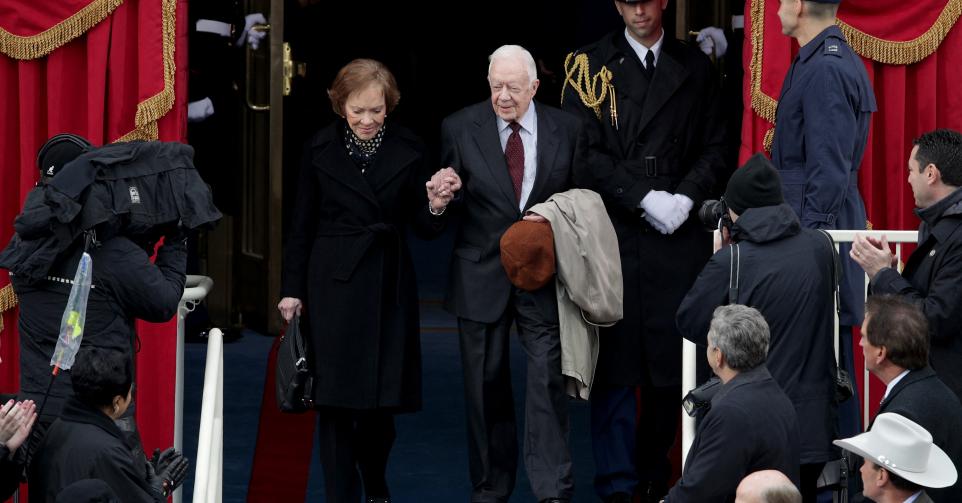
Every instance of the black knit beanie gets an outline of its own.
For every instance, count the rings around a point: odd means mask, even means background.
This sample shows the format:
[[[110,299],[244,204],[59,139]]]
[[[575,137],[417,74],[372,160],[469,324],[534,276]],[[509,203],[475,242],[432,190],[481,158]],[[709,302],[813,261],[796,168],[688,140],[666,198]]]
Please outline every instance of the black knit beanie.
[[[752,208],[778,205],[784,202],[780,177],[777,171],[769,160],[761,153],[756,153],[740,168],[733,173],[728,183],[725,194],[725,199],[728,206],[733,212],[740,215],[747,209]]]

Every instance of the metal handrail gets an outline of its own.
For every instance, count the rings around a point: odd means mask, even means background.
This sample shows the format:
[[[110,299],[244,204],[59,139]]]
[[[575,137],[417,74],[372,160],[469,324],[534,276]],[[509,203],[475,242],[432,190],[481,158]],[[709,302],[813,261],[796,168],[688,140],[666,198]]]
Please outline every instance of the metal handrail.
[[[223,471],[223,377],[224,366],[223,355],[223,333],[215,327],[209,332],[199,433],[194,484],[193,501],[204,503],[220,503],[222,499]]]
[[[177,339],[176,343],[174,423],[174,448],[183,453],[183,413],[184,391],[184,358],[185,318],[207,295],[213,287],[214,283],[210,277],[195,275],[187,275],[185,287],[177,312]],[[173,503],[180,503],[182,496],[180,488],[173,493]]]
[[[884,235],[888,242],[895,245],[895,254],[901,265],[902,261],[902,245],[906,243],[917,243],[917,231],[863,230],[831,230],[827,233],[834,239],[836,249],[842,243],[852,243],[857,235],[879,239]],[[682,397],[697,386],[696,377],[696,362],[698,352],[695,344],[683,338],[682,365]],[[684,465],[695,435],[695,420],[682,410],[682,467]],[[862,404],[863,424],[869,424],[869,416],[870,410],[868,397],[870,388],[869,370],[863,365],[863,379]],[[835,322],[834,346],[838,360],[838,318],[836,309]],[[868,279],[866,277],[864,294],[867,298]]]

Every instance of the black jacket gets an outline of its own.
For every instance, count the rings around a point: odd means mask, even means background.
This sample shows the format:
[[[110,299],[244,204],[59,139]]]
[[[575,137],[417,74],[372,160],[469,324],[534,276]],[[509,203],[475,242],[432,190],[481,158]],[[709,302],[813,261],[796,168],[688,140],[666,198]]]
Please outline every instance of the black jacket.
[[[712,399],[711,408],[699,425],[685,465],[682,477],[669,492],[664,501],[675,503],[717,503],[734,501],[737,486],[742,478],[757,470],[775,469],[785,474],[797,484],[799,480],[799,439],[794,407],[763,365],[754,369],[740,373],[722,387]]]
[[[596,379],[600,384],[629,386],[644,384],[659,386],[680,385],[681,349],[672,316],[710,254],[711,241],[696,217],[701,201],[711,196],[715,186],[724,185],[724,124],[719,114],[717,79],[708,58],[696,48],[666,36],[651,83],[643,74],[641,61],[627,43],[624,29],[620,29],[573,54],[572,59],[587,56],[592,78],[604,67],[611,72],[617,112],[617,127],[612,122],[610,94],[600,106],[601,117],[585,105],[571,82],[565,85],[562,108],[581,117],[587,135],[588,155],[575,172],[575,185],[597,191],[602,197],[618,237],[624,281],[624,305],[637,307],[625,310],[625,317],[611,328],[603,329]],[[661,235],[640,217],[639,203],[651,189],[686,195],[694,202],[692,213],[684,224],[671,235]]]
[[[442,166],[451,166],[458,172],[463,184],[459,199],[452,203],[451,213],[460,219],[445,301],[445,308],[462,318],[483,323],[493,323],[503,315],[513,288],[501,263],[500,240],[505,231],[522,217],[513,189],[499,135],[497,117],[489,100],[466,107],[446,118],[442,125]],[[581,127],[577,118],[554,108],[533,102],[537,116],[537,172],[531,192],[525,203],[528,208],[544,201],[552,195],[571,188],[572,171],[581,151],[580,137]],[[539,290],[554,299],[553,288]]]
[[[53,503],[63,488],[79,480],[88,479],[98,479],[103,481],[126,502],[162,502],[167,500],[147,481],[147,468],[145,459],[136,460],[124,443],[123,434],[111,419],[102,412],[86,405],[72,398],[64,406],[62,416],[52,424],[34,457],[29,470],[30,489],[29,494],[31,503]]]
[[[155,263],[151,263],[146,252],[128,238],[117,236],[90,250],[93,273],[92,288],[89,294],[82,346],[116,349],[134,357],[135,341],[134,318],[152,322],[164,322],[174,316],[184,290],[186,259],[186,247],[182,241],[164,245],[158,251]],[[81,252],[78,243],[50,268],[50,278],[30,281],[13,274],[9,277],[19,298],[20,368],[20,386],[22,398],[40,402],[49,382],[52,369],[50,363],[57,341],[61,321],[72,285],[62,282],[73,280]],[[56,417],[64,399],[73,395],[69,370],[56,378],[44,411],[45,416]]]
[[[418,296],[414,268],[405,237],[408,226],[426,238],[443,230],[442,220],[430,215],[424,185],[430,177],[423,145],[410,131],[390,122],[373,163],[363,172],[348,155],[343,141],[345,122],[338,121],[317,133],[308,145],[300,169],[299,187],[289,236],[285,245],[280,296],[300,298],[304,303],[306,328],[315,376],[314,397],[316,405],[368,409],[418,410],[421,402],[421,360],[419,340]]]
[[[914,421],[930,432],[934,443],[945,451],[956,466],[962,466],[962,404],[952,391],[945,385],[930,367],[911,371],[900,380],[881,403],[878,413],[897,413]],[[942,489],[925,489],[935,503],[953,503],[962,502],[962,482],[957,481],[955,485]]]
[[[737,242],[740,256],[737,303],[754,307],[761,312],[770,326],[771,336],[767,365],[772,375],[794,404],[799,420],[801,463],[825,462],[836,457],[831,442],[834,438],[837,407],[834,402],[833,299],[832,273],[833,257],[828,237],[817,231],[801,228],[798,219],[787,204],[745,210],[732,228],[733,241]],[[720,250],[712,257],[683,301],[677,315],[677,325],[685,338],[704,346],[714,308],[728,303],[733,248],[729,246]]]
[[[962,188],[927,208],[915,211],[922,220],[919,230],[919,245],[909,258],[901,275],[895,270],[890,268],[882,269],[872,281],[870,286],[873,294],[897,294],[921,308],[929,322],[931,342],[930,363],[944,383],[962,400],[962,216]]]

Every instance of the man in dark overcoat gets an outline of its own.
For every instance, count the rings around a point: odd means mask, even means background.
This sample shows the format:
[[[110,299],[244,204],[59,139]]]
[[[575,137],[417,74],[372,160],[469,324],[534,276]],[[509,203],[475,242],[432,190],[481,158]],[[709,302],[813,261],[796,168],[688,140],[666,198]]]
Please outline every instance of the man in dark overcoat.
[[[671,471],[667,455],[675,437],[681,381],[681,345],[673,314],[711,253],[710,235],[703,230],[694,215],[725,172],[723,152],[725,137],[717,101],[717,82],[709,59],[697,48],[673,39],[661,26],[661,16],[669,0],[614,1],[627,26],[568,56],[562,108],[583,118],[588,138],[588,158],[575,175],[577,185],[600,192],[618,237],[624,280],[625,318],[614,326],[603,330],[591,410],[596,492],[601,498],[625,502],[636,489],[655,500],[664,495]],[[636,422],[635,388],[641,386],[641,422]],[[637,429],[646,433],[636,437]]]
[[[797,420],[792,403],[769,372],[765,364],[770,341],[770,331],[765,319],[758,310],[742,305],[734,304],[715,308],[707,337],[707,358],[710,366],[723,384],[711,401],[711,408],[699,424],[686,461],[682,477],[664,499],[664,503],[734,502],[738,484],[747,475],[759,470],[777,470],[785,474],[797,485],[799,478],[799,441]]]
[[[767,367],[776,381],[793,403],[799,421],[801,474],[801,492],[807,501],[815,501],[817,480],[825,463],[838,457],[832,444],[835,434],[837,407],[835,402],[833,371],[836,365],[833,347],[835,254],[830,237],[818,231],[801,228],[797,217],[788,205],[784,204],[778,172],[764,155],[757,154],[731,176],[724,196],[733,221],[731,228],[731,244],[718,250],[708,262],[682,303],[677,316],[678,327],[686,338],[703,347],[713,311],[717,306],[729,303],[732,289],[737,289],[733,302],[753,306],[763,314],[771,329],[771,343],[768,354]]]
[[[880,241],[857,235],[850,254],[870,278],[870,289],[873,294],[896,294],[913,303],[921,309],[928,320],[931,345],[930,364],[943,381],[962,400],[962,304],[959,300],[962,296],[962,189],[962,134],[956,131],[941,129],[924,134],[916,140],[908,162],[908,181],[911,186],[917,208],[915,212],[921,221],[918,233],[918,247],[913,251],[900,274],[896,267],[897,261],[884,238]]]
[[[460,219],[445,304],[447,309],[458,316],[465,392],[470,473],[473,488],[472,503],[506,502],[515,484],[517,465],[517,434],[510,379],[508,333],[514,324],[527,357],[525,400],[524,462],[537,501],[570,501],[573,487],[572,468],[567,439],[569,430],[567,403],[562,373],[557,299],[553,282],[533,292],[513,287],[501,263],[499,239],[510,226],[521,219],[526,209],[570,188],[582,128],[577,118],[532,100],[539,85],[533,57],[520,46],[502,46],[491,55],[488,76],[492,99],[465,108],[446,118],[442,125],[442,165],[456,169],[462,183],[461,196],[451,203],[452,212]]]
[[[956,466],[962,466],[962,403],[928,364],[930,349],[928,338],[928,323],[923,313],[906,300],[890,295],[874,295],[867,298],[866,315],[861,332],[861,344],[867,369],[887,386],[877,414],[897,413],[921,425],[932,435],[933,443],[945,451]],[[958,482],[948,487],[939,489],[925,489],[935,503],[962,502],[962,483]]]

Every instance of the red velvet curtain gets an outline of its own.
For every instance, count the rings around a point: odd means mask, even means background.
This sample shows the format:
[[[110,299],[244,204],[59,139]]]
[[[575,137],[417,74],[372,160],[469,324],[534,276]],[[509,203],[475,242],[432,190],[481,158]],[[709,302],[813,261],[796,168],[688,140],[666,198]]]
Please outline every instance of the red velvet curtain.
[[[927,131],[940,127],[962,130],[962,34],[957,22],[962,9],[962,0],[844,0],[837,15],[850,43],[862,57],[876,95],[879,111],[874,114],[865,155],[859,173],[859,185],[873,229],[915,230],[919,222],[912,212],[914,201],[906,179],[907,162],[914,138]],[[746,0],[746,23],[743,61],[746,72],[743,97],[746,105],[743,120],[740,159],[743,163],[752,153],[763,150],[767,133],[772,129],[781,85],[798,47],[794,40],[782,34],[777,12],[779,0]],[[874,413],[884,388],[878,380],[873,379],[870,401]],[[863,364],[855,339],[856,369]]]
[[[0,0],[0,107],[0,151],[4,157],[0,170],[0,246],[5,246],[13,234],[13,221],[38,177],[35,161],[36,151],[49,136],[66,131],[79,134],[97,144],[136,139],[158,139],[168,141],[186,141],[186,44],[187,0]],[[146,450],[172,445],[173,438],[174,373],[176,320],[161,325],[139,323],[140,352],[137,359],[138,421]],[[10,308],[11,289],[0,291],[3,330],[0,334],[0,392],[16,393],[19,383],[16,307]],[[0,289],[9,285],[6,271],[0,270]]]

